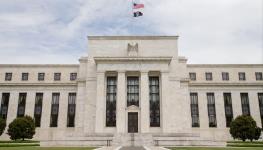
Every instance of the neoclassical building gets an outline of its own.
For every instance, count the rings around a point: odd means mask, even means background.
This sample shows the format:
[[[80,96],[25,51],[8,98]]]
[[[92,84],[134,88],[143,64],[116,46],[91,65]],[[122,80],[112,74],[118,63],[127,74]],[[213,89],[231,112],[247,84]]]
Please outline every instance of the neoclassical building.
[[[252,116],[256,121],[258,126],[262,127],[263,113],[263,82],[262,78],[263,64],[187,64],[187,58],[178,55],[177,36],[88,36],[88,55],[80,58],[78,64],[65,65],[61,64],[47,65],[41,64],[0,64],[0,98],[1,102],[0,115],[5,118],[8,124],[17,117],[28,115],[34,117],[37,130],[34,139],[40,140],[42,146],[63,146],[134,145],[225,145],[225,141],[231,139],[228,128],[232,119],[243,114]],[[4,132],[0,139],[5,140],[9,138]]]

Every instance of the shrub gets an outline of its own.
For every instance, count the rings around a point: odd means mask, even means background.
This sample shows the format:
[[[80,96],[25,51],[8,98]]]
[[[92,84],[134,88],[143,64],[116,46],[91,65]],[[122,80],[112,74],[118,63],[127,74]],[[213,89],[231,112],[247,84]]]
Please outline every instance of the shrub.
[[[5,129],[6,125],[6,120],[0,117],[0,137],[2,135]]]
[[[256,126],[256,122],[255,121],[251,116],[247,116],[243,115],[244,116],[238,116],[235,120],[231,122],[230,127],[230,133],[234,139],[242,139],[240,140],[244,141],[248,139],[251,141],[259,139],[259,138],[261,134],[261,130],[260,128]]]
[[[10,139],[15,140],[20,139],[24,140],[25,139],[32,139],[34,134],[35,134],[35,126],[33,118],[29,116],[24,116],[26,117],[20,117],[15,119],[9,124],[8,133],[7,133],[10,137]]]

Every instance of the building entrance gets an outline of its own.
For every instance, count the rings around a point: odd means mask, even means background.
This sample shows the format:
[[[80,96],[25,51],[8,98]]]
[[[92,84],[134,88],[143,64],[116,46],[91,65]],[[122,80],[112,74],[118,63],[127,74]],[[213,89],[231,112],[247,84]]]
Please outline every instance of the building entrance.
[[[129,112],[128,115],[128,133],[138,133],[138,113],[136,112]]]

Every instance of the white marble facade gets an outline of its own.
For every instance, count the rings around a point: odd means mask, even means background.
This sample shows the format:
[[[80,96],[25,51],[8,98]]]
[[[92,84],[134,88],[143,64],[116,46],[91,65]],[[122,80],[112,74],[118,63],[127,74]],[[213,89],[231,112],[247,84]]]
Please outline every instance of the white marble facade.
[[[67,65],[26,65],[18,64],[10,65],[4,64],[0,65],[0,100],[4,93],[9,93],[8,109],[6,119],[8,125],[17,115],[19,93],[27,93],[24,115],[34,116],[36,93],[43,93],[41,123],[34,138],[41,141],[42,146],[58,146],[109,145],[129,145],[132,136],[128,131],[129,114],[135,113],[138,119],[136,123],[139,131],[133,135],[133,140],[139,145],[220,145],[230,138],[226,124],[224,97],[224,93],[231,93],[233,118],[242,114],[242,110],[240,93],[248,93],[250,114],[257,122],[258,126],[262,127],[259,99],[260,95],[263,91],[263,82],[262,78],[263,64],[223,64],[219,65],[201,64],[187,64],[187,59],[178,55],[177,36],[89,36],[88,41],[88,55],[80,58],[79,64]],[[159,77],[160,126],[150,126],[150,98],[149,77]],[[112,126],[106,126],[106,111],[107,77],[116,77],[116,124]],[[127,108],[127,77],[138,77],[139,86],[139,106],[132,105]],[[50,127],[51,114],[52,93],[60,93],[57,127]],[[199,127],[192,127],[191,106],[190,93],[198,93],[198,105]],[[76,93],[74,127],[67,127],[68,115],[68,93]],[[209,127],[208,106],[207,93],[213,93],[215,102],[216,127]],[[61,73],[61,79],[54,82],[54,73]],[[43,81],[38,81],[38,73],[46,73]],[[21,80],[22,73],[28,73],[28,81]],[[77,80],[70,80],[70,73],[77,73]],[[227,72],[229,80],[222,80],[222,72]],[[212,73],[212,80],[206,80],[206,73]],[[239,80],[239,73],[245,73],[245,80]],[[11,81],[6,81],[7,73],[12,73]],[[195,73],[195,80],[189,78],[189,73]],[[8,139],[7,135],[3,134],[0,139]]]

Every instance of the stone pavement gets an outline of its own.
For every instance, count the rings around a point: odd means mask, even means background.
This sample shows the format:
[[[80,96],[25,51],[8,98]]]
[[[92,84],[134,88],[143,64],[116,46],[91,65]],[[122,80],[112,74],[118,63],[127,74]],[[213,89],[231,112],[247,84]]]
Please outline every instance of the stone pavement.
[[[95,149],[97,150],[169,150],[163,147],[146,146],[140,147],[131,146],[127,147],[123,147],[119,146],[120,147],[114,146],[112,146],[108,147],[103,147]]]

